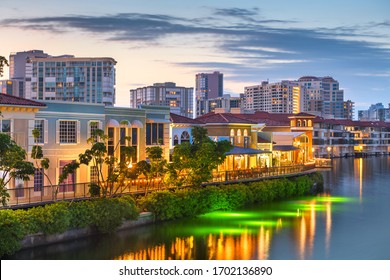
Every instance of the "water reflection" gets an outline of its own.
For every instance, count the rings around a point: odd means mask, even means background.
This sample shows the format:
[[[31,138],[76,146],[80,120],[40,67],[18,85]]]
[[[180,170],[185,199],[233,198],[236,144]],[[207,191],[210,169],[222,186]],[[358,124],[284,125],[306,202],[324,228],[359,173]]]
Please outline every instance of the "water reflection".
[[[155,260],[173,260],[196,259],[200,260],[261,259],[390,259],[390,244],[388,240],[390,233],[390,221],[387,216],[390,211],[390,184],[390,158],[368,158],[352,159],[334,159],[332,170],[323,173],[325,181],[326,193],[331,195],[325,195],[262,205],[240,211],[211,213],[197,218],[156,224],[121,232],[108,236],[91,237],[71,242],[20,251],[10,258],[19,259],[104,259]]]
[[[331,237],[332,221],[332,213],[335,209],[333,203],[346,203],[351,200],[342,197],[320,196],[315,198],[311,197],[295,201],[279,203],[276,210],[271,210],[266,207],[255,208],[244,211],[224,212],[216,212],[204,215],[185,224],[180,224],[180,228],[185,228],[193,233],[188,236],[176,237],[172,240],[163,244],[156,245],[137,251],[133,251],[119,255],[114,259],[129,260],[178,260],[199,259],[202,254],[202,259],[215,260],[246,260],[257,259],[262,260],[269,259],[272,245],[273,237],[284,231],[292,231],[292,236],[295,242],[299,259],[311,259],[313,251],[318,221],[318,215],[322,215],[325,231],[325,249],[329,250]]]

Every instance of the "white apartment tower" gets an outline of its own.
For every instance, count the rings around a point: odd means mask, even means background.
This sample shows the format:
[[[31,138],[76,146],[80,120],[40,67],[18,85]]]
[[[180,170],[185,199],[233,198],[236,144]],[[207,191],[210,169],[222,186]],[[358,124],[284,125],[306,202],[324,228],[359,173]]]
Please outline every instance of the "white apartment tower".
[[[102,104],[109,106],[115,105],[115,68],[116,62],[113,58],[105,57],[74,57],[73,55],[51,56],[39,50],[33,50],[31,51],[14,53],[10,55],[10,78],[15,79],[22,80],[24,84],[23,95],[24,98],[37,100],[50,100],[72,102],[80,102]]]
[[[130,107],[136,108],[140,105],[148,105],[169,106],[171,112],[180,115],[190,118],[194,118],[193,111],[193,88],[191,87],[189,88],[180,86],[176,86],[176,83],[168,82],[163,83],[156,83],[152,86],[148,86],[130,90]]]
[[[276,83],[271,83],[264,81],[259,85],[245,87],[244,92],[244,108],[248,110],[263,111],[271,113],[297,113],[303,105],[300,97],[303,90],[298,83],[290,81],[284,81]]]

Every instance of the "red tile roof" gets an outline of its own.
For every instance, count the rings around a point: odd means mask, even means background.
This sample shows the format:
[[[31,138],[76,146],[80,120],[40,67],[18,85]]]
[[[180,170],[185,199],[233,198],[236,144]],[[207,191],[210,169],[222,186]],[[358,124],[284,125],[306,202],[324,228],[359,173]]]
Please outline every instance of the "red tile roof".
[[[0,93],[0,105],[6,105],[21,106],[44,107],[47,105],[46,104],[32,100],[26,99],[19,97]]]
[[[183,116],[172,113],[170,113],[170,121],[173,123],[178,123],[185,124],[183,123],[194,124],[203,124],[203,122],[201,122],[195,119],[193,119]]]
[[[196,121],[197,120],[204,123],[229,123],[250,124],[256,124],[258,123],[254,121],[247,118],[243,118],[241,114],[223,113],[209,113],[196,118]]]

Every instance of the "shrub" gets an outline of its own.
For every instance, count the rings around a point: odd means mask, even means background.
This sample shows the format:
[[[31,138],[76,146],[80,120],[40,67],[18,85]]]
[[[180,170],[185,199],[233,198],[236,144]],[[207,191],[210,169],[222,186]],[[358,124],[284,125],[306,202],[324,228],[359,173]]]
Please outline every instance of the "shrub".
[[[56,202],[58,203],[49,204],[42,207],[37,207],[33,208],[28,211],[28,218],[31,222],[37,224],[33,228],[43,232],[43,233],[47,234],[62,233],[69,229],[71,217],[68,207],[69,203],[65,202]]]
[[[87,201],[76,202],[69,205],[70,218],[70,222],[69,226],[71,229],[74,228],[83,228],[89,226],[93,223],[94,207],[94,201],[92,200],[85,200]]]
[[[179,201],[177,196],[173,192],[166,190],[154,192],[145,197],[140,201],[142,206],[145,210],[153,212],[156,216],[157,219],[162,220],[167,220],[176,218],[181,216],[178,205]]]
[[[101,190],[100,186],[96,183],[91,183],[87,186],[89,186],[89,192],[92,198],[93,197],[100,197]]]
[[[20,249],[20,242],[25,235],[25,231],[22,223],[14,211],[10,210],[0,210],[0,257],[4,255],[11,255],[16,251]]]

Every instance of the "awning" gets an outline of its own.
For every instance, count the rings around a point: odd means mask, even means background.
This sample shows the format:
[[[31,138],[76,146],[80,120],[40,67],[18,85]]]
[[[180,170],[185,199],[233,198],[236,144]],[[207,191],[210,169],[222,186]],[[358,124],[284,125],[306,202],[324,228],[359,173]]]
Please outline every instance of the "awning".
[[[139,120],[135,120],[133,121],[132,121],[131,125],[133,126],[131,127],[138,128],[143,128],[143,125],[141,121]]]
[[[147,118],[147,122],[150,123],[169,123],[172,122],[168,119],[154,118],[153,118]]]
[[[106,126],[109,127],[120,127],[120,125],[118,121],[114,119],[109,119],[111,120],[107,121]]]
[[[300,150],[299,148],[292,145],[274,145],[273,148],[274,151],[289,151]]]
[[[246,155],[244,154],[251,155],[267,153],[271,153],[270,151],[266,151],[257,149],[247,148],[234,146],[230,151],[225,154],[228,155]]]

